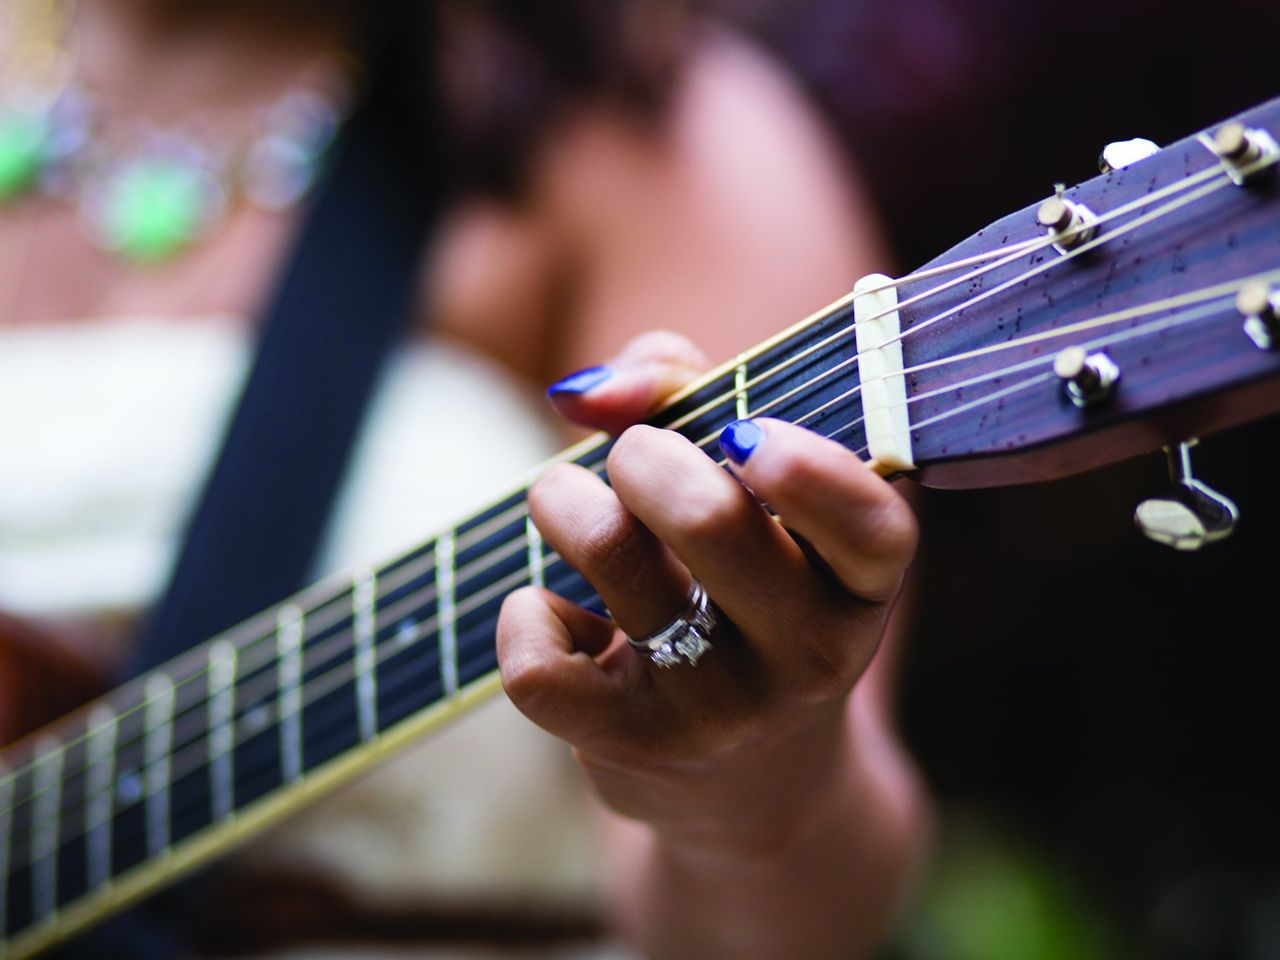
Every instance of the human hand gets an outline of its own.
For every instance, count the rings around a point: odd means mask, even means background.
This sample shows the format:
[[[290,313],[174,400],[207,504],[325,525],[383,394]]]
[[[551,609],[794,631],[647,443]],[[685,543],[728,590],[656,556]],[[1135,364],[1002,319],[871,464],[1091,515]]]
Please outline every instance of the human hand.
[[[564,463],[549,470],[530,490],[530,510],[546,542],[594,585],[614,617],[607,621],[543,590],[525,589],[507,599],[498,627],[498,651],[504,686],[513,702],[537,724],[569,742],[605,801],[623,815],[648,822],[667,838],[755,850],[775,842],[834,777],[847,749],[846,697],[870,662],[915,545],[916,527],[909,506],[848,450],[780,420],[742,421],[728,429],[721,441],[737,479],[676,433],[640,426],[624,430],[608,459],[609,486],[587,470]],[[583,423],[617,430],[645,415],[701,365],[701,357],[684,339],[660,333],[636,340],[607,368],[598,368],[551,395],[562,412]],[[665,670],[636,655],[625,639],[658,631],[685,608],[692,576],[701,581],[722,614],[711,649],[698,664]],[[776,522],[760,503],[768,502],[783,523]]]

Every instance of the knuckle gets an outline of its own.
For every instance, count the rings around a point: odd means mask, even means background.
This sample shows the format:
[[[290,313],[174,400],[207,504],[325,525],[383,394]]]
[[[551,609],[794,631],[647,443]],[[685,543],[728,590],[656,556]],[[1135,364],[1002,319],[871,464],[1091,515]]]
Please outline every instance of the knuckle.
[[[866,545],[875,556],[898,566],[905,566],[914,553],[918,539],[918,523],[913,511],[901,498],[894,494],[890,500],[872,509],[867,517]]]
[[[571,464],[559,463],[550,467],[539,476],[530,487],[527,496],[528,507],[536,519],[555,507],[557,500],[557,491],[573,480],[573,475],[579,468]]]
[[[644,559],[647,533],[637,520],[629,514],[622,511],[597,519],[585,526],[574,548],[575,559],[591,576],[607,582],[631,577]]]
[[[677,522],[686,535],[694,539],[716,539],[735,529],[745,520],[747,503],[742,488],[718,484],[699,488],[683,497],[678,507]]]
[[[637,465],[645,462],[654,440],[655,428],[644,425],[635,425],[628,428],[617,437],[607,457],[606,464],[607,473],[613,481],[624,480],[633,474]]]
[[[503,688],[508,698],[524,712],[534,714],[541,712],[540,706],[547,700],[556,680],[556,668],[550,657],[526,648],[500,661],[500,676]]]

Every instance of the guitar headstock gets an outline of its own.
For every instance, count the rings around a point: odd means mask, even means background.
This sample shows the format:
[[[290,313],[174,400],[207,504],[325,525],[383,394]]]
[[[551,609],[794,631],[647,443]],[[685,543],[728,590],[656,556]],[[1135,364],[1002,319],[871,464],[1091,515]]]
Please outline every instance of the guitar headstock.
[[[984,486],[1043,479],[1078,472],[1280,410],[1280,328],[1275,319],[1280,277],[1280,100],[1274,100],[1214,128],[1068,189],[1049,190],[1043,200],[993,223],[896,285],[910,452],[922,483],[938,486]]]

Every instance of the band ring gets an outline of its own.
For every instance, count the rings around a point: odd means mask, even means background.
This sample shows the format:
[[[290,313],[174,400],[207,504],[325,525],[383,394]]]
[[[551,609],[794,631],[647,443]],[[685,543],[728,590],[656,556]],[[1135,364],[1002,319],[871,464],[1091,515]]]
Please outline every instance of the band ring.
[[[669,668],[685,662],[694,667],[702,655],[712,648],[709,636],[719,622],[716,610],[700,581],[693,579],[686,609],[663,628],[643,638],[628,637],[629,642],[636,651],[660,667]]]

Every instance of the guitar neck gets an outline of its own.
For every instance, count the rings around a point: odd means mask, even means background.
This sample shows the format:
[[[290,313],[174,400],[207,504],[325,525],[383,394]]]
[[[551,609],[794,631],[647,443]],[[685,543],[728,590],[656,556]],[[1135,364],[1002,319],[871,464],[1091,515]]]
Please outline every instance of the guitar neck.
[[[1012,213],[900,282],[870,278],[852,294],[706,376],[663,408],[650,423],[677,431],[716,459],[722,427],[737,418],[766,415],[798,423],[848,446],[882,472],[919,468],[924,481],[982,484],[1012,480],[1011,462],[1027,468],[1017,479],[1077,471],[1280,407],[1280,217],[1276,216],[1279,100],[1244,113],[1225,147],[1204,134],[1062,193],[1055,201],[1076,223],[1045,227],[1043,207]],[[602,609],[590,585],[545,546],[528,517],[525,486],[390,564],[302,592],[0,755],[0,958],[25,958],[139,898],[262,829],[497,689],[494,637],[504,596],[525,585],[544,586],[588,608]],[[1105,389],[1090,397],[1073,394],[1056,361],[1065,349],[1112,370]],[[611,440],[598,436],[560,457],[603,475]]]
[[[544,544],[528,515],[525,485],[483,511],[392,562],[305,591],[223,634],[0,754],[0,957],[28,957],[215,856],[291,812],[310,797],[357,775],[388,753],[497,691],[495,629],[505,595],[527,585],[544,586],[589,609],[604,610],[592,587]],[[718,460],[718,435],[730,421],[756,413],[800,421],[857,449],[863,446],[850,297],[708,375],[652,418],[655,425],[676,430]],[[613,441],[600,435],[560,456],[601,474]]]

